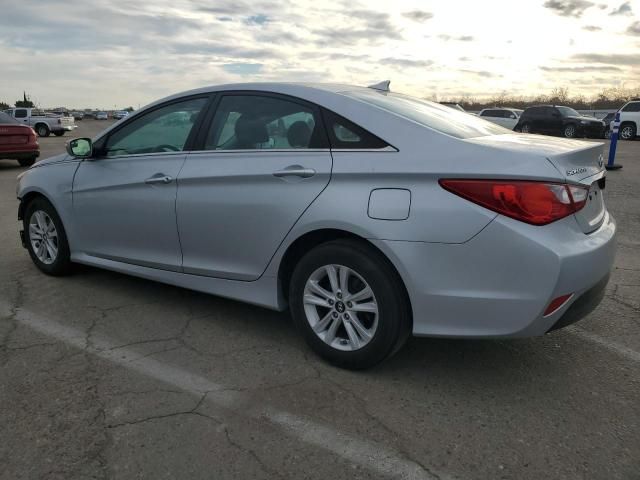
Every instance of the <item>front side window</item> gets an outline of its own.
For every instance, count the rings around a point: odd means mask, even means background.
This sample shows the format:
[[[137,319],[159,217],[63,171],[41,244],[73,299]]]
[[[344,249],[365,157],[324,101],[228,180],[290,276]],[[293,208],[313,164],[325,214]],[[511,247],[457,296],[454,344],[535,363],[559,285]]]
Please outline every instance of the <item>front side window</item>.
[[[343,94],[408,119],[439,132],[459,138],[469,138],[492,135],[510,133],[507,129],[470,114],[442,105],[432,102],[394,93],[363,89],[362,90],[343,92]]]
[[[226,95],[221,98],[205,141],[205,150],[243,150],[327,148],[326,135],[315,110],[308,106],[297,102],[275,97],[256,95]]]
[[[182,151],[188,138],[192,128],[201,110],[207,102],[207,98],[197,98],[174,103],[161,107],[134,119],[112,134],[108,139],[105,147],[106,155],[112,156]]]

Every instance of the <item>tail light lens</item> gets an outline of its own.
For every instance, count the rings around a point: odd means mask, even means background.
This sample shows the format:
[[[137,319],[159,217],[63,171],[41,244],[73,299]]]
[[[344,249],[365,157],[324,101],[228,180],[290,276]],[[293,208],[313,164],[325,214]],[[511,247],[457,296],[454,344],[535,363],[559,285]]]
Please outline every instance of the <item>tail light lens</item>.
[[[585,206],[589,188],[572,185],[531,181],[506,180],[442,179],[438,182],[444,189],[475,203],[496,212],[523,222],[535,225],[546,225],[577,212]]]

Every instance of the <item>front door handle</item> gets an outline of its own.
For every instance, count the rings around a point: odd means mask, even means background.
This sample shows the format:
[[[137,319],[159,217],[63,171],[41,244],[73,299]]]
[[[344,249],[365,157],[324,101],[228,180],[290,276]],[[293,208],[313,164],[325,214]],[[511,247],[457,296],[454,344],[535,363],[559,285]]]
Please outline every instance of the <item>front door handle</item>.
[[[294,176],[304,178],[308,178],[314,176],[317,172],[313,169],[309,168],[305,168],[301,166],[297,165],[293,165],[284,169],[274,172],[273,175],[280,178]]]
[[[166,175],[161,173],[159,173],[145,180],[146,185],[147,184],[168,184],[173,180],[172,177]]]

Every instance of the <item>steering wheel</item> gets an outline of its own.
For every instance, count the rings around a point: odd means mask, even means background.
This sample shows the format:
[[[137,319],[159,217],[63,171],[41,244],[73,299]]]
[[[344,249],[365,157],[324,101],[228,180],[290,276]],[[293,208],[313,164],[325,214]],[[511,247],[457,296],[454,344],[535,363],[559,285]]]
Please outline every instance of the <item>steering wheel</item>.
[[[168,151],[170,151],[177,152],[181,150],[177,147],[172,145],[166,144],[161,144],[154,148],[152,152],[157,153]]]

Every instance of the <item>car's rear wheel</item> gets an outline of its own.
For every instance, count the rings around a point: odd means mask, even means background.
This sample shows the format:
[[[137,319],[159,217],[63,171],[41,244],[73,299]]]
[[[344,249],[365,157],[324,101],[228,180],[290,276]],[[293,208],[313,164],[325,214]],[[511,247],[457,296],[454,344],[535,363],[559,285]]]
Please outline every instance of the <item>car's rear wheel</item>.
[[[28,251],[35,265],[46,274],[57,276],[69,273],[71,269],[70,252],[65,231],[61,221],[53,206],[44,198],[38,197],[27,205],[23,221],[25,238]]]
[[[19,165],[23,167],[27,167],[32,166],[35,162],[37,157],[29,157],[31,158],[26,158],[18,159]]]
[[[567,124],[564,128],[563,133],[566,138],[575,138],[577,134],[577,128],[575,124]]]
[[[521,132],[524,133],[531,133],[531,127],[529,123],[523,123],[520,129]]]
[[[337,366],[352,369],[360,369],[372,367],[391,355],[403,345],[411,331],[411,316],[407,298],[398,275],[382,256],[364,243],[348,240],[337,240],[316,247],[301,259],[295,268],[291,278],[289,297],[293,319],[312,349],[323,358]]]
[[[619,131],[619,137],[624,140],[634,140],[637,133],[635,124],[630,123],[625,123],[620,126]]]
[[[59,137],[64,136],[66,132],[63,130],[61,131],[55,131],[54,134]]]
[[[36,133],[37,133],[39,137],[47,137],[51,134],[50,133],[49,127],[45,124],[40,124],[36,126]]]

